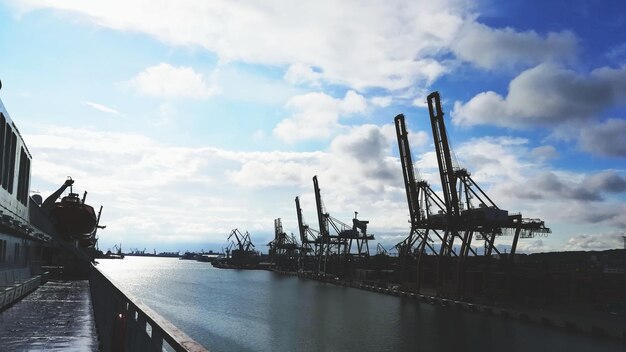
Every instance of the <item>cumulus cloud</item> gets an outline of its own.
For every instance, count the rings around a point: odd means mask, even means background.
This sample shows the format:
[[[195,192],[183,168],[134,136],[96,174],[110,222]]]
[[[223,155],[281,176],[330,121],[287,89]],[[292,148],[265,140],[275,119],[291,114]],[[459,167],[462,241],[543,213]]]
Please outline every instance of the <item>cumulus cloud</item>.
[[[80,1],[43,1],[24,0],[16,2],[22,11],[44,8],[60,9],[74,17],[78,15],[98,25],[117,30],[141,32],[173,45],[202,47],[216,54],[221,62],[235,61],[276,66],[298,64],[299,68],[316,67],[326,82],[345,84],[356,89],[375,86],[390,89],[402,89],[418,83],[432,82],[443,74],[447,67],[431,57],[446,48],[469,10],[467,2],[460,0],[432,1],[400,1],[393,6],[377,1],[347,1],[340,3],[328,0],[305,4],[282,0],[263,4],[194,0],[180,1],[174,4],[144,0],[127,1],[115,0],[85,3]],[[311,73],[301,69],[295,77],[302,78]]]
[[[290,99],[287,104],[287,108],[295,112],[292,116],[278,123],[273,131],[274,135],[283,140],[290,143],[303,140],[314,139],[326,139],[334,135],[339,127],[339,118],[365,112],[367,107],[367,102],[365,97],[353,91],[347,91],[345,95],[342,99],[336,99],[322,92],[316,93],[310,93],[296,96]]]
[[[525,128],[541,126],[553,128],[553,136],[562,139],[576,139],[581,149],[597,155],[622,157],[626,156],[626,143],[622,137],[626,131],[626,122],[622,119],[611,119],[600,121],[603,112],[616,107],[624,106],[626,98],[626,66],[615,68],[604,67],[592,71],[588,74],[582,74],[551,64],[541,64],[520,74],[510,82],[506,96],[490,91],[480,93],[465,103],[457,101],[451,114],[453,123],[461,126],[494,125],[509,128]]]
[[[585,234],[577,235],[569,238],[565,246],[565,250],[572,251],[586,251],[603,250],[621,248],[623,245],[623,236],[626,236],[626,232],[617,232],[613,233]]]
[[[89,190],[88,203],[95,206],[104,204],[103,222],[110,226],[100,234],[103,243],[134,243],[179,241],[196,242],[222,242],[230,229],[237,227],[244,229],[257,229],[256,240],[260,234],[272,234],[273,218],[282,217],[287,230],[297,231],[293,198],[300,194],[307,219],[316,219],[311,177],[318,174],[326,204],[336,217],[348,222],[356,209],[364,219],[372,220],[372,230],[400,231],[406,227],[400,166],[396,159],[389,156],[391,145],[377,126],[370,125],[352,129],[337,137],[326,152],[238,152],[210,147],[189,148],[167,145],[137,134],[106,132],[87,129],[45,128],[42,133],[24,135],[36,162],[33,168],[33,188],[39,189],[44,196],[51,193],[69,174],[76,180],[75,191]]]
[[[546,252],[556,250],[548,244],[546,240],[542,239],[532,238],[534,239],[524,239],[518,243],[517,250],[516,248],[517,253],[529,253]]]
[[[459,30],[459,34],[452,43],[452,50],[461,59],[472,63],[482,68],[491,69],[521,64],[528,65],[535,65],[543,62],[554,61],[572,60],[576,52],[577,44],[577,37],[570,31],[556,32],[550,32],[544,37],[533,31],[518,32],[511,28],[495,29],[476,22],[468,22]]]
[[[289,82],[296,85],[300,84],[304,84],[319,85],[320,81],[322,77],[322,72],[316,71],[311,67],[300,63],[295,63],[290,65],[285,74],[284,79]]]
[[[568,199],[582,201],[600,201],[604,199],[602,193],[614,194],[626,192],[626,179],[613,171],[605,171],[595,174],[588,175],[580,180],[573,180],[565,175],[558,175],[552,172],[545,172],[535,176],[523,184],[512,187],[511,192],[520,198],[537,199],[549,198]]]
[[[590,126],[580,130],[579,144],[582,149],[597,155],[620,157],[626,157],[626,120],[622,119],[609,119],[609,120]]]
[[[384,107],[382,108],[389,106],[393,101],[393,97],[391,96],[377,96],[370,99],[372,105],[379,107]]]
[[[465,103],[455,102],[452,114],[454,124],[467,126],[483,124],[489,124],[513,128],[517,128],[540,125],[551,126],[572,121],[583,121],[597,118],[598,114],[607,108],[617,104],[623,104],[626,93],[626,66],[617,69],[607,68],[596,69],[586,76],[552,64],[543,64],[523,72],[510,82],[506,98],[492,91],[480,93]]]
[[[387,157],[390,153],[390,144],[378,126],[370,125],[362,125],[351,130],[350,133],[338,136],[333,140],[330,146],[330,150],[335,154],[344,155],[346,158],[344,165],[348,166],[355,163],[360,168],[352,167],[354,171],[362,173],[367,178],[372,178],[381,181],[395,179],[397,172],[396,165],[387,161]]]
[[[119,0],[80,2],[82,1],[18,0],[14,2],[21,12],[45,8],[54,9],[73,17],[79,16],[97,25],[118,30],[144,33],[171,45],[200,47],[216,54],[220,62],[239,62],[286,67],[285,80],[295,84],[318,84],[322,82],[343,85],[359,91],[373,86],[394,91],[431,84],[443,75],[453,70],[458,61],[469,62],[479,67],[490,69],[503,66],[530,65],[549,60],[568,59],[576,52],[577,39],[571,32],[565,31],[542,34],[531,31],[518,31],[512,28],[494,29],[477,22],[476,6],[464,0],[418,1],[405,0],[395,1],[393,5],[377,1],[344,1],[340,4],[330,0],[318,1],[314,4],[304,4],[283,0],[274,1],[262,5],[251,3],[235,3],[224,0],[215,1],[191,0],[178,1],[175,5],[145,0],[124,1]]]
[[[506,180],[522,180],[524,174],[527,174],[528,170],[538,166],[538,164],[530,161],[527,156],[528,152],[527,147],[528,140],[522,138],[504,137],[484,137],[472,139],[467,142],[460,145],[458,149],[454,150],[454,154],[458,157],[459,166],[467,169],[471,172],[474,179],[484,183],[489,184]],[[431,159],[432,166],[436,171],[437,165],[434,153]]]
[[[166,63],[161,63],[155,66],[148,67],[127,83],[141,94],[151,96],[167,98],[192,98],[199,99],[208,97],[216,93],[217,89],[206,82],[205,77],[200,73],[195,72],[191,67],[175,67]]]
[[[547,160],[556,158],[560,155],[559,154],[553,146],[549,145],[544,145],[546,146],[535,147],[537,148],[532,149],[531,154],[535,157],[540,161],[547,161]]]

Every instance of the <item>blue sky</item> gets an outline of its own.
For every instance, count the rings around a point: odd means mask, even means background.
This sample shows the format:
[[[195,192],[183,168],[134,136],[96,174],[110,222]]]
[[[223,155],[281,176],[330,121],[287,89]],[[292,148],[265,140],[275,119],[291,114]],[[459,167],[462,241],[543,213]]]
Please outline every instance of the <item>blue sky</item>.
[[[397,1],[243,2],[187,0],[174,2],[130,1],[52,1],[10,0],[0,5],[0,78],[4,84],[0,95],[33,155],[31,190],[47,195],[70,174],[79,191],[88,190],[91,205],[104,205],[103,221],[109,226],[100,233],[100,248],[107,249],[120,242],[127,248],[166,250],[221,249],[231,229],[249,230],[256,245],[266,244],[273,235],[273,219],[282,217],[285,230],[297,234],[294,198],[300,196],[306,222],[316,229],[312,177],[318,175],[325,205],[332,216],[349,223],[354,211],[370,222],[371,233],[388,248],[408,234],[408,216],[392,118],[400,112],[406,115],[417,170],[436,190],[440,189],[424,97],[434,89],[442,93],[448,131],[456,156],[501,208],[543,220],[554,231],[549,237],[523,240],[521,251],[619,249],[626,226],[626,8],[617,1],[506,1]],[[506,247],[511,238],[502,238],[499,246]]]

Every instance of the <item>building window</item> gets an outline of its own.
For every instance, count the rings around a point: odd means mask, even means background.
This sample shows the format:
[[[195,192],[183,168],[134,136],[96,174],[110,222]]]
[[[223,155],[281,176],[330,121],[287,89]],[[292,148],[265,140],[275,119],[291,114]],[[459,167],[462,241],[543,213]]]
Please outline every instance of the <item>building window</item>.
[[[0,184],[2,184],[4,177],[4,165],[5,145],[5,138],[6,120],[3,114],[0,111]]]
[[[5,126],[4,140],[3,147],[3,156],[2,169],[3,167],[2,174],[2,187],[6,190],[8,186],[10,166],[10,154],[12,135],[12,129],[8,122]]]
[[[0,240],[0,263],[4,263],[6,259],[6,240]]]
[[[20,255],[20,245],[16,243],[15,245],[14,254],[14,261],[15,263],[19,263]]]
[[[24,150],[24,148],[20,148],[19,172],[18,176],[17,199],[25,205],[27,204],[28,192],[28,186],[29,178],[28,176],[30,165],[29,166],[30,161],[27,154]]]
[[[12,133],[11,136],[10,160],[10,166],[9,164],[10,171],[8,183],[8,192],[12,194],[13,192],[14,179],[15,171],[16,153],[17,141],[17,137],[15,133]]]

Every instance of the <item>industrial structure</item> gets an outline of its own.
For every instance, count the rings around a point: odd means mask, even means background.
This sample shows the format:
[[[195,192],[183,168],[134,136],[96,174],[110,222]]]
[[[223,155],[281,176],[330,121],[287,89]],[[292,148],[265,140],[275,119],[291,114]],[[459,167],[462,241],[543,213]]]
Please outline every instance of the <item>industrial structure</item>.
[[[300,247],[294,235],[289,236],[283,231],[282,222],[280,218],[274,220],[275,236],[273,240],[268,243],[270,263],[278,270],[285,271],[295,271],[298,267],[298,262],[300,255]]]
[[[318,230],[311,228],[304,220],[299,196],[295,198],[300,243],[283,231],[281,219],[274,220],[275,236],[269,244],[272,266],[281,271],[297,271],[299,276],[327,282],[381,292],[415,295],[430,301],[439,296],[440,302],[463,301],[490,305],[513,306],[524,304],[530,307],[547,307],[565,304],[574,311],[584,312],[588,307],[612,314],[624,314],[626,239],[624,235],[624,250],[596,252],[579,252],[516,254],[519,240],[547,235],[551,232],[540,219],[525,218],[519,213],[513,213],[499,207],[479,185],[468,170],[459,165],[450,146],[439,92],[434,92],[426,97],[435,150],[440,186],[431,186],[414,166],[409,143],[409,135],[404,115],[400,114],[394,120],[410,222],[409,234],[392,248],[386,248],[378,242],[374,254],[370,256],[369,241],[375,237],[367,233],[368,221],[358,219],[355,211],[351,226],[336,219],[325,208],[317,175],[313,181]]]
[[[231,232],[227,239],[229,244],[226,250],[227,256],[224,260],[217,260],[212,262],[213,265],[217,267],[223,267],[244,268],[256,266],[260,261],[260,255],[257,251],[253,249],[255,247],[251,240],[250,235],[247,231],[243,234],[236,228],[231,231]]]
[[[295,201],[301,245],[299,265],[298,269],[302,271],[316,271],[320,266],[318,262],[321,256],[320,249],[321,238],[318,231],[311,228],[304,221],[300,204],[299,197],[295,197]]]
[[[301,244],[298,270],[325,275],[331,275],[339,277],[346,277],[352,275],[357,268],[364,268],[368,266],[369,258],[369,240],[373,240],[375,236],[366,234],[368,221],[358,219],[356,211],[351,226],[330,215],[324,208],[317,176],[313,176],[313,181],[319,230],[313,229],[304,222],[299,197],[295,198],[296,211]]]
[[[318,263],[318,271],[325,274],[329,273],[338,276],[345,276],[351,274],[356,267],[365,267],[369,258],[369,248],[368,241],[374,239],[374,235],[367,235],[367,227],[368,221],[357,219],[357,211],[352,221],[352,227],[331,216],[325,209],[322,199],[317,176],[313,176],[313,180],[319,228],[319,247],[317,265]]]
[[[531,238],[538,233],[546,234],[550,232],[541,220],[524,218],[519,214],[511,214],[506,210],[500,209],[477,184],[466,169],[460,167],[452,155],[445,126],[439,93],[435,91],[427,97],[430,118],[442,189],[443,199],[436,194],[425,181],[415,175],[403,115],[398,115],[395,120],[400,155],[409,210],[411,229],[407,238],[397,245],[400,257],[399,270],[402,280],[413,281],[418,291],[423,283],[435,289],[437,294],[461,297],[465,295],[469,283],[472,293],[484,293],[492,286],[506,287],[506,280],[493,280],[498,276],[503,277],[511,267],[519,238]],[[504,256],[494,244],[495,238],[504,235],[512,235],[510,252]],[[471,247],[474,239],[484,241],[485,250],[481,255]],[[500,258],[497,274],[491,266],[494,253]]]

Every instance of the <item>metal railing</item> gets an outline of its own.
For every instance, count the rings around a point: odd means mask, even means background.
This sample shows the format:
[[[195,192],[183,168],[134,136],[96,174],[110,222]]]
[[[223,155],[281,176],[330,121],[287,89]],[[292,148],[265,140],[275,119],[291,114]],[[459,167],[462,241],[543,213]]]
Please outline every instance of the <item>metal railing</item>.
[[[95,319],[100,345],[100,350],[107,351],[209,351],[185,334],[171,323],[135,298],[123,292],[113,284],[111,280],[97,268],[92,265],[89,279]]]

